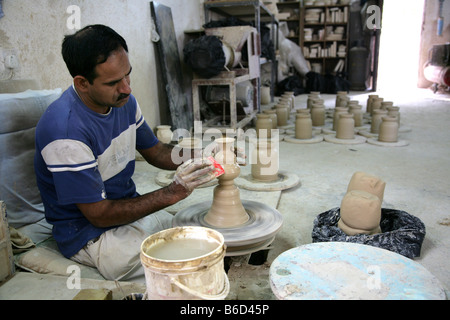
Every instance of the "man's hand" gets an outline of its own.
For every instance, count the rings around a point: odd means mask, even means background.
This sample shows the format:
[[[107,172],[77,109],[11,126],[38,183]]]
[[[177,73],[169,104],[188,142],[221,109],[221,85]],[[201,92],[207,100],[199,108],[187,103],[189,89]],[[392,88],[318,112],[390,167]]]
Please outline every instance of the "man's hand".
[[[173,181],[173,183],[178,184],[184,187],[189,194],[197,187],[208,182],[212,180],[216,177],[215,172],[215,168],[213,164],[209,159],[205,158],[195,158],[187,161],[180,165],[176,171]]]

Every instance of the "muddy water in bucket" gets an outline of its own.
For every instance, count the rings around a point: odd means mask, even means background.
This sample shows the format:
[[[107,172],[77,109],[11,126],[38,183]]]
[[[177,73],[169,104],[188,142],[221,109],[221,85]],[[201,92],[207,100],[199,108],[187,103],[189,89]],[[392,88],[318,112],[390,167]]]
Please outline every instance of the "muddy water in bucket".
[[[153,235],[144,240],[141,246],[141,259],[145,272],[147,290],[146,294],[148,299],[155,300],[175,300],[179,299],[188,300],[200,299],[209,300],[216,300],[225,299],[229,292],[229,281],[224,269],[224,258],[226,250],[223,237],[221,233],[212,229],[201,227],[177,227],[170,229],[164,230]]]

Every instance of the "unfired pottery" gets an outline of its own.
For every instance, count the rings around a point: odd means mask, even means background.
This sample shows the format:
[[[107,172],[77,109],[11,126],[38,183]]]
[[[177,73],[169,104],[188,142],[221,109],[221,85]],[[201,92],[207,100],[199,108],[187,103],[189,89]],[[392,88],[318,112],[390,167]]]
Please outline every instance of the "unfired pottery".
[[[379,98],[374,98],[371,104],[371,116],[373,117],[375,109],[376,110],[381,109],[381,104],[384,100],[384,98],[378,97]]]
[[[379,96],[375,94],[372,94],[368,96],[366,107],[366,112],[371,114],[372,108],[372,104],[373,100],[379,97]]]
[[[335,131],[337,130],[338,119],[339,119],[340,114],[346,113],[348,112],[348,108],[344,107],[336,107],[334,111],[333,120],[333,125],[332,130]]]
[[[254,148],[252,152],[252,157],[251,172],[253,179],[259,181],[263,181],[267,182],[274,181],[278,180],[279,162],[279,154],[276,143],[272,143],[270,140],[258,140],[257,144]]]
[[[275,108],[277,116],[277,126],[279,127],[286,126],[287,124],[288,119],[289,115],[288,111],[288,107],[287,105],[277,104]]]
[[[169,144],[172,140],[173,133],[171,130],[171,126],[169,125],[160,125],[158,126],[157,127],[157,138],[163,143],[165,143]]]
[[[373,112],[371,126],[371,131],[369,131],[373,134],[378,134],[379,132],[379,127],[382,121],[382,117],[387,115],[387,110],[379,109],[373,109],[372,112]]]
[[[349,113],[353,114],[354,122],[355,122],[354,125],[356,127],[360,127],[364,125],[363,120],[363,115],[362,106],[358,104],[354,105],[352,105],[349,110]]]
[[[312,125],[315,127],[324,126],[325,124],[325,108],[323,104],[324,103],[313,103],[312,106],[311,111]]]
[[[395,106],[392,106],[387,108],[388,112],[387,116],[393,116],[397,118],[397,121],[400,127],[400,108]]]
[[[342,113],[339,115],[336,133],[336,138],[341,139],[354,139],[355,136],[354,132],[355,122],[352,114],[348,113]]]
[[[263,114],[257,114],[256,127],[256,131],[258,139],[259,138],[266,138],[270,139],[271,137],[272,124],[272,120],[269,114],[261,113]]]
[[[203,219],[212,226],[224,228],[238,226],[242,225],[248,221],[249,217],[241,202],[239,189],[234,183],[234,179],[240,175],[240,168],[236,161],[236,157],[234,153],[234,138],[221,138],[215,140],[219,145],[219,152],[216,153],[215,158],[222,166],[225,172],[225,173],[218,178],[219,184],[214,188],[213,201],[210,209]]]
[[[312,137],[312,123],[311,114],[301,113],[296,115],[295,130],[295,138],[298,139],[311,139]]]
[[[378,140],[382,142],[397,142],[398,140],[398,125],[397,118],[392,116],[384,116],[383,118],[382,116],[382,121],[379,128],[379,133]]]
[[[277,129],[277,119],[276,110],[270,109],[262,111],[264,114],[268,114],[270,117],[272,121],[272,129]]]

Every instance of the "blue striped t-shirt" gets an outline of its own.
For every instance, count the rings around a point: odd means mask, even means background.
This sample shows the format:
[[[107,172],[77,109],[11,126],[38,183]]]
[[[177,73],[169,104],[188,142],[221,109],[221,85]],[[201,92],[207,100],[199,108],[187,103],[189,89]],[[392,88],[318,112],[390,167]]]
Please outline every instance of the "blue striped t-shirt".
[[[123,107],[113,108],[106,114],[96,113],[83,104],[72,85],[63,93],[61,97],[50,105],[40,120],[36,128],[36,143],[35,166],[37,182],[45,208],[46,220],[53,225],[52,233],[63,255],[67,257],[73,256],[90,240],[97,237],[110,228],[98,228],[92,225],[77,208],[76,203],[92,203],[107,199],[116,199],[129,198],[137,196],[135,185],[132,179],[135,167],[135,150],[150,148],[157,144],[158,140],[145,121],[135,97],[131,95],[128,101]]]

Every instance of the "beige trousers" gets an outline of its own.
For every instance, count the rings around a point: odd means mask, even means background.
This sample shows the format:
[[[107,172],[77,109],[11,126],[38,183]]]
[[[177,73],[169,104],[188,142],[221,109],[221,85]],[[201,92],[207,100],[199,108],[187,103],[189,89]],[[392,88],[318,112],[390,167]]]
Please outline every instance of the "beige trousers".
[[[155,233],[172,227],[172,222],[173,216],[164,210],[161,210],[132,223],[109,230],[103,233],[99,238],[89,241],[78,253],[71,257],[72,260],[85,265],[97,268],[103,277],[108,280],[115,280],[145,283],[145,279],[144,270],[140,260],[140,247],[142,242],[149,236]]]

